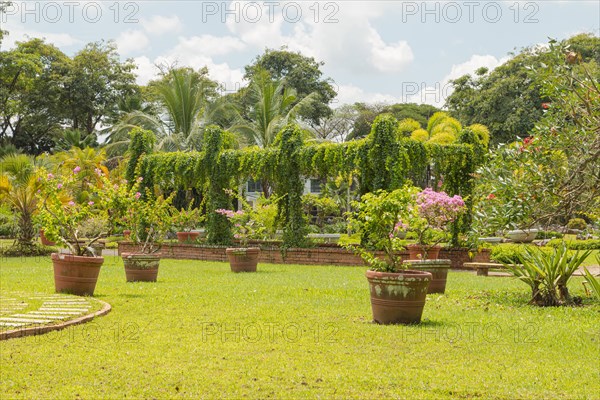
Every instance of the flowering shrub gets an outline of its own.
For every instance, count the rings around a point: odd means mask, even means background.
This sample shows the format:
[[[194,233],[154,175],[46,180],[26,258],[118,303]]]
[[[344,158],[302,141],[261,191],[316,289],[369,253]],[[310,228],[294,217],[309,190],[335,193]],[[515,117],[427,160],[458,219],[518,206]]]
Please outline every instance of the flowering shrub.
[[[57,176],[51,173],[47,173],[42,170],[38,179],[41,188],[37,191],[38,203],[38,213],[35,218],[44,231],[44,235],[51,241],[65,245],[73,255],[82,256],[96,256],[91,245],[106,233],[97,231],[95,237],[84,239],[80,233],[82,225],[93,218],[106,219],[106,209],[102,207],[99,201],[104,195],[103,186],[99,186],[89,182],[82,183],[77,175],[82,168],[76,167],[67,176]]]
[[[266,230],[265,226],[255,219],[253,213],[252,209],[246,210],[240,210],[236,211],[224,209],[217,209],[216,212],[227,217],[232,224],[232,229],[234,234],[234,238],[240,241],[243,248],[247,247],[249,239],[266,239]]]
[[[193,208],[193,202],[191,202],[187,209],[183,208],[179,210],[174,208],[172,213],[174,225],[177,227],[180,232],[188,232],[195,228],[199,224],[204,221],[205,217],[202,213],[202,207]]]
[[[409,217],[408,222],[408,229],[416,233],[418,243],[424,247],[425,256],[429,249],[443,240],[444,235],[439,235],[440,232],[445,232],[450,224],[457,220],[466,210],[466,206],[461,196],[456,195],[451,198],[446,192],[435,192],[432,188],[427,188],[416,195],[415,204]],[[401,226],[404,226],[400,220]]]
[[[102,178],[103,185],[106,189],[103,199],[111,226],[121,226],[131,231],[130,238],[132,242],[141,246],[139,251],[143,253],[152,253],[158,251],[162,242],[171,228],[173,220],[171,203],[174,194],[166,198],[162,196],[155,197],[148,191],[145,196],[138,190],[144,178],[140,177],[130,186],[126,180],[114,184],[100,170],[98,173]]]
[[[394,272],[403,267],[400,257],[395,252],[403,248],[401,240],[396,234],[407,227],[402,221],[407,221],[412,210],[418,189],[413,187],[405,186],[391,192],[381,190],[376,192],[363,195],[360,202],[353,202],[353,206],[356,211],[349,213],[348,223],[353,230],[361,232],[361,242],[359,246],[349,244],[345,246],[359,255],[373,270],[385,272]],[[375,255],[374,250],[381,250],[385,252],[385,259],[380,259]]]

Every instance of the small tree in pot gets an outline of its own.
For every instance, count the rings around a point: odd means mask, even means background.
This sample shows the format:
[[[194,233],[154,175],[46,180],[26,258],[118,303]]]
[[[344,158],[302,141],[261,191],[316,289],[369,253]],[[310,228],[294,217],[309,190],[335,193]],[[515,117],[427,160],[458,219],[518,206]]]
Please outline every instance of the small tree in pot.
[[[390,192],[380,191],[363,195],[360,202],[352,203],[356,211],[348,213],[348,221],[353,230],[359,230],[362,234],[362,240],[360,245],[350,245],[346,246],[361,256],[369,267],[366,276],[370,286],[371,303],[374,321],[383,324],[406,323],[420,323],[427,293],[427,289],[432,277],[429,272],[402,269],[406,267],[402,263],[397,251],[403,249],[400,239],[395,236],[398,222],[407,218],[413,205],[417,189],[407,186]],[[383,256],[375,252],[378,250],[383,251]]]
[[[416,201],[408,220],[409,229],[417,233],[418,245],[408,245],[410,260],[403,262],[415,268],[429,272],[433,275],[433,280],[429,286],[428,293],[444,293],[446,285],[448,271],[451,265],[451,261],[437,259],[440,251],[439,243],[447,237],[447,231],[450,224],[457,220],[466,209],[463,199],[456,195],[451,197],[444,192],[435,192],[431,188],[427,188],[416,195]]]
[[[102,219],[106,218],[106,210],[100,201],[104,196],[104,187],[93,182],[81,181],[78,176],[81,168],[77,166],[68,174],[60,177],[41,169],[38,180],[40,187],[37,193],[38,201],[38,212],[36,216],[36,220],[43,230],[46,237],[50,240],[69,249],[69,254],[55,253],[51,255],[54,268],[55,288],[57,292],[66,292],[79,295],[93,295],[99,272],[104,260],[95,253],[94,245],[106,232],[97,231],[93,237],[84,238],[81,233],[83,225],[93,217]]]
[[[179,210],[175,209],[173,211],[173,221],[178,230],[176,233],[179,243],[192,242],[197,240],[201,233],[191,231],[204,221],[205,217],[202,213],[202,206],[195,208],[192,201],[186,210],[184,207]]]
[[[121,253],[125,267],[127,282],[140,281],[156,282],[160,260],[158,252],[167,233],[171,229],[173,218],[171,213],[172,209],[171,204],[173,195],[166,198],[162,196],[155,197],[148,189],[143,195],[139,190],[143,178],[139,177],[131,187],[125,180],[119,184],[111,184],[106,177],[104,183],[110,193],[105,199],[108,209],[112,210],[111,219],[113,225],[122,225],[130,231],[129,238],[136,247],[135,253]]]

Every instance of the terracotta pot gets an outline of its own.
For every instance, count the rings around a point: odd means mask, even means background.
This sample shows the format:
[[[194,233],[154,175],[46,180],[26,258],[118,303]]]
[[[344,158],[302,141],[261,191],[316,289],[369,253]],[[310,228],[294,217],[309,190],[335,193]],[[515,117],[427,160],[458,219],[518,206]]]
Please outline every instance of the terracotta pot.
[[[160,256],[155,254],[127,253],[120,254],[124,264],[127,282],[135,282],[139,281],[148,282],[156,282],[160,260]]]
[[[426,299],[428,286],[432,278],[430,273],[423,271],[407,270],[396,273],[379,272],[368,270],[366,276],[370,286],[370,293],[373,318],[374,322],[381,324],[415,324],[420,322]]]
[[[51,258],[53,263],[55,287],[56,292],[60,292],[69,293],[82,296],[91,296],[93,295],[101,267],[104,261],[104,257],[88,257],[76,256],[69,254],[52,253]]]
[[[451,266],[451,260],[445,259],[436,259],[434,260],[407,260],[402,263],[405,264],[409,264],[409,268],[416,270],[428,272],[432,274],[432,279],[428,289],[428,294],[435,293],[445,293],[448,272]]]
[[[40,236],[41,244],[45,246],[54,246],[56,243],[49,240],[48,240],[44,234],[44,230],[42,229],[41,228],[39,232]]]
[[[227,248],[226,251],[230,264],[231,272],[256,272],[257,269],[258,259],[260,252],[260,248]]]
[[[416,244],[411,244],[407,246],[409,254],[409,259],[413,259],[417,260],[423,258],[422,256],[425,252],[424,251],[424,246]],[[439,258],[439,254],[442,246],[436,245],[428,249],[426,259],[435,259]]]
[[[179,242],[181,243],[192,242],[197,240],[201,233],[197,232],[176,232],[177,237]]]

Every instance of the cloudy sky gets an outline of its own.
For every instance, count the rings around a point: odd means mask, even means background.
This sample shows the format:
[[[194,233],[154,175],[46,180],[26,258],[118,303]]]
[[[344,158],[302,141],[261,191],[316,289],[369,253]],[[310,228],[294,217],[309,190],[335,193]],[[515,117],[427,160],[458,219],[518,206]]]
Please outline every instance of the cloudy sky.
[[[510,53],[523,47],[546,43],[549,37],[562,39],[581,32],[600,34],[600,2],[596,0],[545,1],[321,1],[269,1],[261,2],[193,1],[64,1],[28,2],[16,1],[0,18],[0,27],[10,32],[2,46],[3,50],[28,37],[44,37],[72,56],[88,41],[115,40],[122,58],[133,58],[138,66],[139,82],[143,84],[156,74],[155,64],[174,63],[196,67],[208,66],[211,76],[231,92],[243,84],[243,68],[267,48],[287,47],[326,62],[322,72],[334,81],[338,92],[337,103],[366,102],[412,102],[442,105],[448,81],[483,66],[493,68],[506,60]]]

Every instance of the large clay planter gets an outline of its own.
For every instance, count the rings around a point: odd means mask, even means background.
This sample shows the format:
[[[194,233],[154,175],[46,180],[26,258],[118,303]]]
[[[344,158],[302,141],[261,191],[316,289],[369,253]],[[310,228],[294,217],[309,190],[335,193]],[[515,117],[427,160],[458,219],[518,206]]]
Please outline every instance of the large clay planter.
[[[41,244],[45,246],[54,246],[55,244],[56,243],[49,240],[48,240],[44,234],[44,230],[42,229],[40,229],[39,234],[40,232],[40,236]]]
[[[397,273],[393,273],[379,272],[368,270],[366,276],[370,286],[370,293],[373,318],[374,322],[381,324],[415,324],[420,322],[426,299],[427,291],[429,285],[432,278],[431,274],[425,271],[407,270]]]
[[[52,253],[51,258],[53,263],[55,287],[56,292],[68,293],[83,296],[91,296],[93,295],[101,267],[104,261],[104,257],[90,257],[76,256],[69,254]]]
[[[125,253],[120,254],[124,264],[127,282],[156,282],[157,280],[158,271],[160,260],[160,256],[155,254]]]
[[[425,247],[417,244],[411,244],[407,246],[409,254],[409,259],[414,260],[422,259],[425,253],[424,248]],[[436,245],[428,249],[426,259],[435,259],[439,258],[439,254],[441,249],[441,246]]]
[[[260,248],[227,248],[226,251],[230,264],[231,272],[256,272],[257,269],[258,259],[260,252]]]
[[[176,232],[177,237],[179,242],[182,243],[193,242],[197,240],[200,235],[200,232],[195,231],[197,232]]]
[[[533,241],[536,237],[538,233],[538,229],[527,229],[525,230],[515,230],[507,232],[506,236],[513,242],[522,243],[528,243]]]
[[[428,294],[435,293],[444,293],[446,288],[447,278],[448,272],[451,266],[451,260],[445,259],[436,259],[434,260],[407,260],[402,263],[404,264],[408,264],[411,269],[428,272],[432,274],[432,280],[428,289]]]

